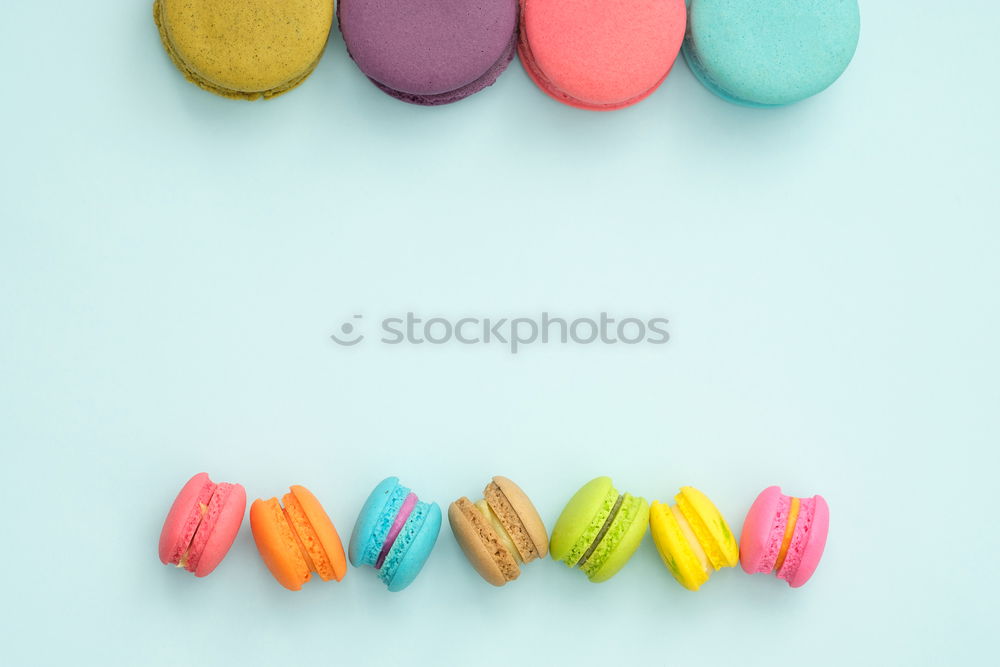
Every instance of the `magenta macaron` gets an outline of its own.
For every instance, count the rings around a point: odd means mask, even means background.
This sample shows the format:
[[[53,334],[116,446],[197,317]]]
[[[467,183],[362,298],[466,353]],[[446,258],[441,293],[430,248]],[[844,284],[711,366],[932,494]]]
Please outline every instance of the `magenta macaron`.
[[[771,486],[760,493],[749,510],[744,523],[740,541],[740,560],[742,568],[749,574],[771,572],[794,588],[804,585],[814,573],[823,555],[829,527],[829,509],[824,497],[817,495],[807,499],[784,495],[779,486]]]
[[[159,558],[165,564],[172,564],[185,569],[200,578],[211,573],[225,557],[235,538],[243,521],[246,507],[246,491],[240,484],[212,482],[207,473],[198,473],[187,482],[176,497],[164,522],[159,541]]]
[[[338,3],[337,14],[348,53],[365,75],[382,91],[402,101],[422,105],[439,105],[458,101],[493,84],[515,56],[519,0],[342,0]]]

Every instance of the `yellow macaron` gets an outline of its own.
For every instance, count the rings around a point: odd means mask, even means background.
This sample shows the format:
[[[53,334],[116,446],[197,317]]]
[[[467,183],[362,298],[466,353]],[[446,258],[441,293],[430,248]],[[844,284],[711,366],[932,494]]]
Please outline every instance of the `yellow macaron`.
[[[323,53],[331,29],[334,13],[334,0],[154,0],[154,18],[167,53],[188,80],[209,91],[230,98],[251,100],[279,95],[297,86],[311,74]]]
[[[672,506],[655,501],[650,508],[650,524],[653,540],[665,564],[679,583],[690,590],[698,590],[709,578],[711,573],[724,567],[734,567],[739,561],[738,545],[725,520],[713,503],[704,494],[692,487],[686,486],[675,496],[676,504]]]

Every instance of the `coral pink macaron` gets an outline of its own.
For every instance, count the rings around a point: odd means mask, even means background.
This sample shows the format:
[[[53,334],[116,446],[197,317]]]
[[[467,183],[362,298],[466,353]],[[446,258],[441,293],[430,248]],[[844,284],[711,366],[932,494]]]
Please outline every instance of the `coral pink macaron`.
[[[243,521],[246,507],[246,490],[239,484],[212,482],[207,473],[199,473],[192,477],[179,492],[170,509],[163,526],[159,541],[159,558],[165,564],[172,564],[185,569],[199,577],[203,577],[211,573],[225,557],[235,538]]]
[[[804,585],[814,573],[820,561],[826,544],[829,526],[829,510],[825,499],[818,495],[808,498],[800,498],[784,495],[778,486],[770,486],[757,497],[747,514],[740,539],[740,560],[742,568],[749,574],[771,572],[794,588]]]
[[[685,0],[522,0],[520,37],[518,47],[520,58],[529,75],[541,89],[555,99],[571,106],[592,110],[614,110],[637,103],[652,93],[668,75],[680,50],[686,26]]]

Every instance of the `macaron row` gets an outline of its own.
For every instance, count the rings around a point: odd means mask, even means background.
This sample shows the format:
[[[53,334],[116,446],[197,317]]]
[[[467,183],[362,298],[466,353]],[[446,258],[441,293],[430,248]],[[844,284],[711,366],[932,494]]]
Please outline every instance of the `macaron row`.
[[[716,570],[740,564],[747,573],[771,573],[796,588],[810,580],[822,557],[829,527],[829,508],[821,495],[805,498],[784,495],[776,485],[761,491],[746,515],[739,544],[719,510],[703,493],[690,486],[682,487],[671,502],[655,502],[617,490],[609,477],[598,477],[585,484],[569,499],[550,535],[532,502],[518,485],[506,477],[494,476],[475,501],[463,496],[449,505],[448,518],[455,538],[475,570],[491,585],[500,586],[517,579],[524,565],[547,555],[583,572],[593,582],[607,581],[623,568],[637,550],[648,529],[665,566],[683,587],[697,591]],[[341,581],[346,574],[348,558],[354,567],[371,566],[389,591],[402,591],[414,581],[433,550],[441,528],[442,512],[437,503],[424,501],[393,476],[376,485],[357,516],[346,554],[338,532],[318,499],[305,487],[294,485],[282,498],[256,499],[250,507],[250,527],[261,558],[275,579],[285,588],[297,591],[316,574],[320,579]],[[213,482],[207,473],[196,474],[184,485],[169,510],[159,540],[159,559],[204,578],[221,563],[238,534],[246,511],[247,495],[241,484]]]
[[[336,17],[350,57],[378,89],[402,101],[423,105],[441,105],[461,100],[493,84],[518,54],[527,73],[542,91],[558,101],[585,110],[615,110],[644,100],[666,79],[680,51],[699,81],[718,96],[741,105],[761,107],[789,105],[822,91],[841,75],[853,57],[859,38],[860,18],[857,0],[687,0],[613,0],[338,0],[305,0],[154,0],[154,18],[167,53],[188,80],[215,94],[242,99],[272,98],[300,85],[320,62]]]

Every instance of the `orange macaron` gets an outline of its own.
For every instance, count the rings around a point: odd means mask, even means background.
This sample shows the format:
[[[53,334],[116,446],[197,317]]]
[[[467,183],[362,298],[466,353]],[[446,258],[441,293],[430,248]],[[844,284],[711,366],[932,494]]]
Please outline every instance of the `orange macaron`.
[[[250,523],[255,542],[263,560],[276,580],[289,590],[297,590],[316,573],[324,582],[333,579],[340,581],[346,573],[347,563],[341,540],[332,522],[315,496],[305,487],[294,485],[282,498],[281,504],[276,498],[254,500],[250,510]]]

